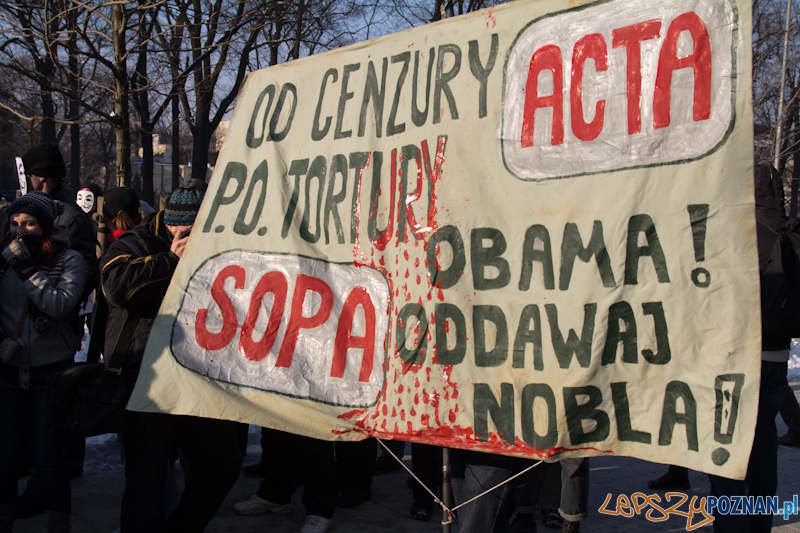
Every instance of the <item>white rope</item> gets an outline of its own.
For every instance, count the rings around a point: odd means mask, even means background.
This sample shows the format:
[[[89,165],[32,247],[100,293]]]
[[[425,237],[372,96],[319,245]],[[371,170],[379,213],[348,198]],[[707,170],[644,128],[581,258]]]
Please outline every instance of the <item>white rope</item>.
[[[458,505],[450,509],[415,475],[413,471],[404,464],[401,459],[396,456],[381,439],[376,439],[381,445],[408,473],[411,477],[431,495],[435,503],[441,507],[448,515],[448,520],[441,523],[444,525],[452,523],[455,511],[464,506],[488,494],[494,490],[506,484],[536,467],[540,465],[543,461],[539,461],[530,466],[511,477],[499,483],[493,487]]]

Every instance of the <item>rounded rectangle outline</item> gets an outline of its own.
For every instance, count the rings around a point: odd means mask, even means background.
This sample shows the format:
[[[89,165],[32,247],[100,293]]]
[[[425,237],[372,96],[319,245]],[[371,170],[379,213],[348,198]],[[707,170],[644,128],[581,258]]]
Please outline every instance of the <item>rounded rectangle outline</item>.
[[[706,151],[695,156],[667,162],[647,163],[604,170],[582,172],[560,176],[555,176],[537,179],[520,177],[510,169],[506,161],[505,150],[505,139],[503,135],[505,118],[505,113],[502,112],[505,108],[506,94],[506,80],[509,60],[511,56],[510,51],[514,49],[518,40],[529,27],[544,19],[559,16],[567,13],[580,11],[620,0],[600,0],[600,1],[556,12],[546,14],[531,21],[521,28],[508,50],[504,62],[501,111],[501,118],[499,128],[500,153],[503,165],[508,173],[520,180],[526,182],[539,182],[624,171],[645,168],[651,168],[683,164],[701,159],[719,150],[726,142],[734,130],[737,121],[736,102],[738,91],[738,83],[734,83],[731,88],[731,117],[729,126],[718,143]],[[737,6],[733,0],[720,0],[728,3],[734,16],[734,23],[731,33],[732,37],[731,52],[731,80],[738,80],[738,48],[741,20]]]
[[[362,405],[350,405],[325,401],[315,397],[295,395],[273,390],[264,389],[253,386],[220,379],[213,378],[183,364],[176,356],[172,347],[174,338],[176,323],[188,291],[184,290],[175,314],[169,326],[170,333],[169,354],[178,365],[191,372],[216,382],[223,383],[289,398],[303,399],[320,404],[351,409],[356,408],[363,409],[376,406],[387,385],[386,375],[388,370],[385,363],[388,359],[388,348],[389,344],[387,340],[391,334],[393,320],[387,320],[387,328],[383,343],[384,347],[382,360],[383,375],[382,386],[378,388],[378,393],[370,403]],[[279,252],[269,252],[258,250],[246,250],[237,248],[223,251],[208,257],[200,264],[188,278],[187,289],[197,273],[211,260],[231,252],[243,252],[261,254],[267,254],[301,258],[334,265],[341,265],[352,266],[352,262],[340,262],[328,261],[314,257],[298,254]],[[359,268],[368,268],[378,273],[387,284],[387,288],[391,289],[388,280],[384,274],[372,266],[359,264]],[[389,300],[387,304],[391,310],[392,298],[392,292],[388,289]]]

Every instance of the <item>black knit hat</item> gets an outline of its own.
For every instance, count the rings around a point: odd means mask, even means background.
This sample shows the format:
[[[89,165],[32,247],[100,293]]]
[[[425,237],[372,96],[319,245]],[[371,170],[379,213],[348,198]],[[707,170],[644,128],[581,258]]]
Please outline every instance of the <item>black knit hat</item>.
[[[193,225],[201,204],[204,194],[204,192],[194,187],[182,187],[175,190],[170,197],[167,203],[164,218],[164,223],[169,225],[180,226],[189,226]]]
[[[101,197],[105,195],[102,189],[98,184],[94,183],[90,183],[85,187],[84,188],[89,190],[94,194],[95,198]]]
[[[26,175],[35,175],[43,178],[64,179],[66,175],[66,167],[58,145],[53,143],[45,143],[34,147],[25,152],[22,157]]]
[[[57,214],[54,201],[46,194],[39,191],[32,191],[19,197],[9,206],[8,213],[9,218],[18,213],[24,213],[35,217],[40,226],[52,233],[54,226],[54,220]]]
[[[107,190],[104,195],[104,202],[103,207],[104,215],[110,219],[114,219],[120,211],[124,211],[133,218],[138,217],[141,213],[141,208],[138,195],[131,187],[117,187],[112,189]]]

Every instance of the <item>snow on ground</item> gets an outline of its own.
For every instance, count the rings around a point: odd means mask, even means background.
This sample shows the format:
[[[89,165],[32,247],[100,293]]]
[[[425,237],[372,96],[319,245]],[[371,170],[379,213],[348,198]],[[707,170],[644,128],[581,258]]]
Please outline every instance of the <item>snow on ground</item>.
[[[790,348],[790,357],[787,376],[790,383],[800,381],[800,339],[793,339]]]

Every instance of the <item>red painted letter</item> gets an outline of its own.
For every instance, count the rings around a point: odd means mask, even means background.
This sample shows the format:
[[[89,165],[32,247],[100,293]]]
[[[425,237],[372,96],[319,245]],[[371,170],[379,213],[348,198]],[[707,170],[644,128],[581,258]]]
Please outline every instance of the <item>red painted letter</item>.
[[[433,170],[431,170],[430,157],[427,140],[421,141],[421,147],[423,155],[423,163],[430,183],[429,188],[430,194],[429,199],[428,222],[428,227],[422,229],[423,235],[426,230],[433,230],[434,233],[439,229],[435,219],[437,212],[436,200],[437,198],[437,185],[442,175],[442,166],[445,160],[444,152],[446,144],[447,136],[439,136],[437,140],[437,150],[435,156]]]
[[[291,313],[284,339],[282,343],[275,367],[287,367],[291,366],[300,328],[311,329],[319,326],[326,322],[330,315],[333,304],[333,293],[329,286],[322,280],[306,275],[300,274],[297,278],[292,298]],[[303,316],[303,305],[308,291],[316,292],[321,298],[321,303],[316,313],[308,317]]]
[[[560,47],[554,45],[547,45],[537,50],[532,57],[525,89],[525,100],[520,143],[523,148],[533,146],[534,142],[534,127],[535,113],[538,108],[553,107],[553,112],[551,144],[555,145],[562,144],[564,139],[563,110],[563,67]],[[545,70],[551,71],[553,76],[553,95],[538,96],[538,82],[539,74]]]
[[[243,324],[239,344],[239,349],[246,359],[254,361],[260,361],[264,359],[271,349],[277,336],[285,306],[288,287],[285,276],[281,272],[273,271],[263,275],[256,286],[252,295],[247,316]],[[262,306],[264,297],[267,292],[272,293],[274,297],[266,328],[260,341],[256,342],[252,337]]]
[[[662,128],[670,125],[670,107],[672,76],[674,71],[683,68],[692,68],[694,76],[693,121],[710,119],[712,65],[710,40],[706,26],[696,13],[689,12],[676,17],[670,25],[660,53],[653,105],[653,120],[654,128]],[[692,53],[683,57],[677,57],[677,45],[679,37],[683,31],[689,31],[692,41]]]
[[[360,382],[368,382],[373,366],[376,319],[374,305],[367,291],[362,287],[355,287],[343,305],[337,330],[332,363],[331,376],[341,378],[344,373],[347,362],[347,353],[349,348],[357,348],[363,350],[359,378]],[[356,310],[360,305],[363,309],[365,318],[365,331],[364,336],[355,336],[351,333]]]
[[[391,168],[390,181],[389,209],[387,226],[385,230],[380,230],[377,228],[378,210],[378,200],[384,191],[380,186],[380,175],[376,173],[373,174],[373,181],[369,214],[369,232],[370,238],[377,249],[383,251],[392,237],[393,229],[395,202],[395,196],[397,172],[397,150],[393,149],[391,155]]]
[[[582,87],[584,66],[587,59],[593,59],[596,72],[608,70],[606,42],[601,34],[590,34],[577,41],[573,49],[570,102],[571,106],[571,124],[573,133],[579,140],[588,141],[596,139],[603,129],[604,120],[605,100],[599,100],[596,104],[594,118],[590,123],[585,122],[583,112]]]
[[[209,309],[199,309],[196,316],[195,325],[195,334],[198,345],[205,350],[218,350],[228,345],[232,340],[236,332],[238,321],[235,309],[231,301],[225,292],[224,287],[225,281],[232,276],[235,281],[235,288],[240,289],[244,288],[245,278],[245,269],[237,265],[231,265],[221,270],[212,285],[211,294],[214,301],[220,309],[223,325],[219,333],[212,333],[207,330],[206,325]]]
[[[417,170],[416,175],[416,182],[414,192],[406,194],[405,199],[401,198],[400,202],[406,205],[398,205],[398,211],[404,210],[405,214],[405,221],[402,221],[402,215],[399,215],[398,225],[408,223],[414,235],[418,239],[424,239],[424,234],[420,225],[417,221],[411,204],[418,201],[422,197],[423,179],[423,169],[420,152],[416,151],[415,158]],[[403,232],[403,242],[408,242],[408,235],[404,233],[404,228],[398,226],[398,235]],[[408,183],[408,176],[401,176],[401,179]],[[410,171],[410,162],[406,168]]]
[[[627,74],[628,133],[632,135],[641,132],[641,42],[660,37],[661,20],[651,20],[645,22],[617,29],[612,32],[612,47],[617,48],[626,48]]]

